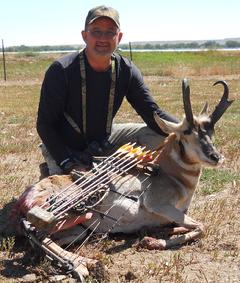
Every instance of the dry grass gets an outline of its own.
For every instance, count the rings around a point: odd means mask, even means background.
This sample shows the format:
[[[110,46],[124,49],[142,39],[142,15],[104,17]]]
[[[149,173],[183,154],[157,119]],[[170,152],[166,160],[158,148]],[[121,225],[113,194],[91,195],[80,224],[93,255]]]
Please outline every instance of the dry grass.
[[[219,122],[216,131],[216,143],[221,152],[225,155],[226,161],[222,167],[216,170],[204,170],[200,185],[192,202],[189,213],[193,218],[204,223],[206,228],[206,232],[204,238],[187,246],[168,251],[157,251],[137,250],[134,244],[136,237],[114,238],[102,243],[100,247],[86,246],[86,252],[102,260],[108,269],[108,275],[104,281],[117,282],[230,282],[240,282],[240,264],[239,257],[240,243],[239,239],[240,229],[239,217],[240,197],[240,155],[239,151],[240,145],[240,95],[239,66],[235,67],[233,62],[223,68],[223,63],[219,68],[216,62],[206,64],[193,62],[189,60],[186,65],[182,64],[181,70],[172,62],[165,66],[169,73],[155,76],[143,67],[146,81],[159,105],[165,110],[180,118],[183,114],[181,96],[181,80],[183,76],[190,79],[193,108],[195,112],[200,111],[205,101],[209,101],[211,111],[222,94],[221,86],[211,87],[217,79],[225,79],[230,87],[230,97],[236,100],[233,105]],[[11,236],[7,222],[8,214],[12,199],[19,196],[26,186],[37,181],[40,175],[38,165],[43,161],[37,146],[40,141],[35,130],[36,115],[40,86],[46,66],[58,55],[41,55],[32,57],[11,55],[8,59],[9,73],[7,82],[0,81],[0,210],[0,260],[0,282],[18,282],[25,275],[31,273],[38,277],[27,282],[49,282],[49,275],[53,272],[45,261],[36,266],[31,260],[29,253],[25,254],[23,249],[30,247],[23,241]],[[141,121],[125,101],[116,121]],[[88,282],[97,282],[90,277]],[[152,68],[158,69],[157,62]]]

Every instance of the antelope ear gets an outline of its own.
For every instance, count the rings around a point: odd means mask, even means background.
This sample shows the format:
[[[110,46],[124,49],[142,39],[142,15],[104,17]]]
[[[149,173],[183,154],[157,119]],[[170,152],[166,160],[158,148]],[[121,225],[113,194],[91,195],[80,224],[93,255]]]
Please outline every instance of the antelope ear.
[[[159,117],[157,113],[154,113],[154,117],[155,121],[157,124],[161,129],[163,131],[167,134],[173,133],[174,132],[176,133],[179,129],[179,123],[176,123],[165,120]]]
[[[202,115],[206,114],[207,116],[208,112],[208,104],[207,101],[200,112],[200,115]]]

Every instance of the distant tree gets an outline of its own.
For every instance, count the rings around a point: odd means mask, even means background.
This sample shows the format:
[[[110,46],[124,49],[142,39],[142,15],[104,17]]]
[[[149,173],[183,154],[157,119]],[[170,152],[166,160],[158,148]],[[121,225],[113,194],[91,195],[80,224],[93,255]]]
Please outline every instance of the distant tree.
[[[121,47],[119,48],[124,50],[129,49],[129,45],[127,44],[120,44],[121,45],[118,47]]]
[[[202,47],[210,49],[213,49],[221,46],[215,41],[209,40],[210,41],[206,41],[206,42],[202,44]]]
[[[199,48],[200,47],[198,43],[196,42],[190,42],[189,44],[188,42],[188,47],[192,49],[197,48]]]
[[[162,45],[158,44],[155,44],[154,48],[155,46],[155,49],[162,49]]]
[[[153,45],[149,43],[143,45],[143,49],[153,49]]]
[[[240,42],[231,40],[227,41],[226,40],[225,47],[228,48],[236,48],[240,47]]]

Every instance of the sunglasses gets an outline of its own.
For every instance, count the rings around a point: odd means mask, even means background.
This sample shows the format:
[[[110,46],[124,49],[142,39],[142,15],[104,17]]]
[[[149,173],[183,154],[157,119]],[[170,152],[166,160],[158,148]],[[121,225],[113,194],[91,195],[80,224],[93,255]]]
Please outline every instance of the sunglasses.
[[[104,37],[104,38],[109,39],[113,39],[118,33],[119,32],[108,31],[92,30],[87,30],[87,33],[88,31],[91,35],[93,37],[97,39],[100,39]]]

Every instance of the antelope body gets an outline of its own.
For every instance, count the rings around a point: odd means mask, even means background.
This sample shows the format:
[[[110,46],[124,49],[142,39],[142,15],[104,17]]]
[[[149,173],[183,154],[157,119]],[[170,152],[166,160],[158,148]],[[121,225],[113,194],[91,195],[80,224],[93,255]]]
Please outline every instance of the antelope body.
[[[153,160],[152,165],[158,165],[158,175],[150,178],[147,182],[142,182],[145,176],[141,174],[136,176],[128,174],[125,178],[122,178],[112,184],[113,188],[109,194],[97,208],[100,214],[94,214],[92,219],[84,224],[96,223],[96,231],[103,232],[111,231],[112,233],[119,232],[129,233],[138,231],[143,227],[157,227],[169,224],[175,224],[181,228],[176,229],[176,232],[181,231],[188,232],[184,237],[180,237],[173,240],[164,241],[160,239],[157,244],[155,239],[148,238],[142,241],[150,248],[153,247],[164,248],[188,241],[198,237],[203,233],[203,225],[190,217],[186,214],[201,174],[201,170],[202,166],[216,166],[222,163],[224,158],[217,150],[213,144],[212,139],[215,124],[233,101],[228,101],[228,88],[225,82],[219,80],[216,84],[223,84],[224,88],[224,93],[220,102],[211,115],[207,114],[208,108],[206,103],[201,113],[197,116],[193,116],[190,100],[190,90],[185,79],[183,82],[183,100],[185,113],[186,117],[183,121],[177,124],[166,121],[162,119],[155,113],[154,117],[159,126],[165,133],[169,134],[159,151],[157,157]],[[124,195],[129,194],[136,197],[137,201],[120,197],[113,191],[117,191]],[[106,217],[102,218],[102,212],[114,218],[119,219],[115,225],[112,220]]]

